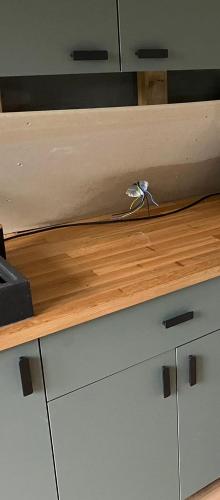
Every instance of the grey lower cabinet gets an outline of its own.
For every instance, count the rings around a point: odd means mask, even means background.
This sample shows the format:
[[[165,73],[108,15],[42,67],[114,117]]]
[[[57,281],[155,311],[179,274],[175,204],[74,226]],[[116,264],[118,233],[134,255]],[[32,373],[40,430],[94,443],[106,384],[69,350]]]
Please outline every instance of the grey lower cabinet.
[[[143,500],[184,500],[219,477],[220,451],[220,435],[219,431],[220,413],[220,331],[216,331],[172,350],[142,362],[95,382],[90,383],[67,394],[53,399],[48,403],[52,432],[52,437],[57,473],[60,500],[72,500],[73,496],[78,500]]]
[[[188,496],[215,480],[220,476],[220,432],[219,428],[220,424],[220,332],[216,332],[201,339],[197,340],[177,349],[178,410],[179,412],[179,434],[180,468],[181,498],[183,500]],[[194,384],[191,387],[190,382]]]
[[[69,329],[41,340],[42,359],[59,493],[60,500],[183,500],[219,477],[220,465],[220,435],[219,431],[220,413],[220,323],[219,292],[220,280],[217,278]]]
[[[13,0],[1,2],[0,33],[0,76],[85,73],[108,72],[119,71],[119,50],[116,0],[66,0]],[[73,51],[79,51],[75,55]]]
[[[175,370],[175,350],[174,350],[127,369],[50,402],[49,407],[60,500],[143,500],[177,500],[179,496],[178,471],[178,449]],[[164,398],[163,393],[162,366],[170,367],[170,397]]]
[[[180,2],[173,0],[119,0],[119,9],[122,67],[122,71],[168,70],[201,69],[201,68],[212,69],[219,68],[219,19],[220,9],[219,0],[187,0]]]
[[[45,398],[38,346],[38,341],[0,353],[0,495],[3,500],[57,500],[57,495],[47,415]],[[21,381],[19,363],[20,357],[29,359],[34,393],[24,397]],[[28,390],[28,381],[24,370],[23,376],[24,390]]]
[[[219,320],[218,295],[219,278],[217,279],[142,305],[85,325],[78,329],[73,328],[41,340],[41,346],[44,380],[42,371],[40,349],[37,341],[0,353],[0,495],[7,500],[140,500],[183,500],[219,477],[220,463],[220,434],[219,430],[220,414],[220,330],[212,332]],[[188,312],[180,308],[181,302],[187,305]],[[189,302],[193,306],[194,316],[189,310]],[[141,352],[145,358],[137,362]],[[92,369],[96,362],[97,370]]]

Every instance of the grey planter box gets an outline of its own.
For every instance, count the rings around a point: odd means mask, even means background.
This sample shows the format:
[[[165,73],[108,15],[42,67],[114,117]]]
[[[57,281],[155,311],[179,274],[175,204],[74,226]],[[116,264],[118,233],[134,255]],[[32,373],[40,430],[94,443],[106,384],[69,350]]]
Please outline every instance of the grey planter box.
[[[32,316],[33,314],[33,308],[29,281],[19,273],[12,267],[8,263],[4,258],[0,257],[0,326],[2,326],[19,321]]]

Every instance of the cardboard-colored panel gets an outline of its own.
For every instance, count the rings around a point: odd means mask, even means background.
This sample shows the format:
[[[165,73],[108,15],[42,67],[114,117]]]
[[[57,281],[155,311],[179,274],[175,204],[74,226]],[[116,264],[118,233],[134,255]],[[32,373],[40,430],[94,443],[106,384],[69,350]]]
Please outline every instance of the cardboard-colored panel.
[[[0,114],[0,151],[1,155],[0,168],[1,177],[0,196],[1,222],[7,232],[65,220],[121,211],[128,208],[129,202],[124,193],[128,185],[139,178],[145,178],[149,181],[155,197],[159,202],[173,200],[197,194],[220,190],[220,101],[211,102],[122,108],[14,113]]]

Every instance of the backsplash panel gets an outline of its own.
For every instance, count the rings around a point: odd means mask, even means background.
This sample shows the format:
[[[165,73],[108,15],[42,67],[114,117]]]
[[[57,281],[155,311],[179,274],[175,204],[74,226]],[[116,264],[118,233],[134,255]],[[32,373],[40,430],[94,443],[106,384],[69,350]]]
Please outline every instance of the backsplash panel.
[[[0,167],[1,175],[0,198],[1,221],[6,232],[69,220],[75,220],[85,217],[112,213],[127,209],[130,201],[124,194],[129,184],[142,177],[149,180],[152,192],[159,203],[199,194],[204,194],[220,190],[220,101],[152,106],[101,109],[7,113],[0,115],[0,146],[1,158]]]

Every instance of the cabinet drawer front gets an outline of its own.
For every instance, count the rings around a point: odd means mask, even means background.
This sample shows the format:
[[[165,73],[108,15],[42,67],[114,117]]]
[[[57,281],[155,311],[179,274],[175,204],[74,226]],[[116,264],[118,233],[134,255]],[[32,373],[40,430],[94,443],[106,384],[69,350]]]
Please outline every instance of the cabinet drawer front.
[[[175,389],[175,370],[173,370],[172,395],[165,400],[162,395],[161,365],[175,366],[175,352],[169,352],[130,368],[80,390],[49,403],[49,409],[60,499],[95,500],[141,500],[178,500],[178,457],[176,396]]]
[[[0,399],[1,403],[0,420],[0,440],[1,444],[0,465],[1,498],[7,500],[37,500],[41,499],[52,500],[57,500],[56,484],[55,480],[49,429],[40,360],[38,342],[34,341],[0,353]],[[21,358],[29,360],[33,389],[33,393],[25,397],[22,388],[19,364]]]
[[[1,61],[0,76],[29,75],[38,75],[109,72],[119,71],[119,55],[116,0],[93,0],[91,5],[91,0],[40,0],[36,1],[32,0],[11,0],[9,3],[3,1],[0,22],[0,57]],[[80,56],[74,57],[73,51],[83,51]],[[103,51],[108,52],[108,58],[104,57]],[[84,51],[88,52],[87,56]]]
[[[219,331],[181,347],[177,351],[177,370],[178,392],[179,423],[180,478],[181,494],[181,498],[184,499],[198,491],[215,480],[219,478],[220,448],[220,435],[219,431],[220,411],[220,366],[219,362],[220,342],[220,333]],[[189,357],[196,359],[196,378],[194,386],[190,385],[189,374]]]
[[[144,303],[98,319],[69,329],[54,335],[41,339],[42,354],[48,400],[55,398],[140,362],[218,329],[220,325],[220,310],[219,301],[220,279],[218,278]],[[193,318],[185,313],[194,313]],[[184,318],[183,322],[178,321]]]
[[[219,41],[219,29],[218,22],[220,9],[218,0],[211,0],[208,5],[206,0],[185,0],[184,2],[155,0],[149,2],[141,0],[119,0],[120,27],[122,62],[122,71],[174,70],[219,68],[219,57],[218,53]],[[144,54],[143,50],[151,50],[152,53]]]

